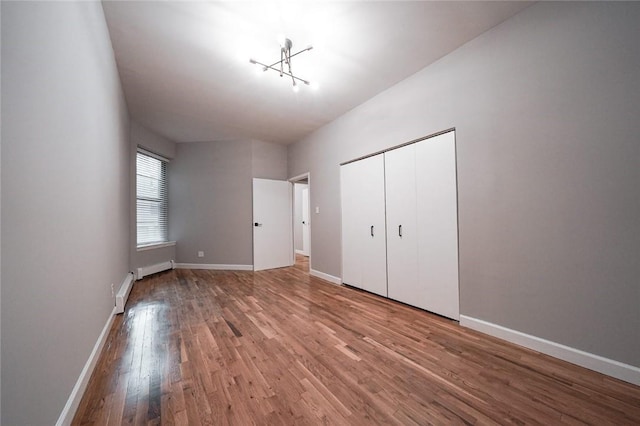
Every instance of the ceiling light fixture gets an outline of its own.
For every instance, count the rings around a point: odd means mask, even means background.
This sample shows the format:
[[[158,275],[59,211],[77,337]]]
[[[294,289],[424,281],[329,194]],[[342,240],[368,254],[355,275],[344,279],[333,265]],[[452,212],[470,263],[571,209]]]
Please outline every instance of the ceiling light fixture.
[[[291,62],[291,58],[307,51],[313,50],[313,46],[309,46],[301,51],[291,54],[292,42],[290,39],[281,36],[278,38],[281,46],[280,53],[281,57],[279,61],[277,61],[270,65],[262,63],[252,58],[248,61],[251,63],[261,67],[262,71],[264,72],[270,69],[279,73],[281,77],[286,76],[291,77],[293,86],[292,85],[293,92],[299,92],[299,86],[297,82],[303,83],[306,85],[313,86],[311,82],[302,78],[293,75]]]

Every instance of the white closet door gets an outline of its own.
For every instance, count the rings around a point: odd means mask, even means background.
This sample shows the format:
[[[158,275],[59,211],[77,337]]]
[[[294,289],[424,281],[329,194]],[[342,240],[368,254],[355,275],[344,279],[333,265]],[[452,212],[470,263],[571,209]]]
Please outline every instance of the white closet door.
[[[416,159],[417,203],[417,212],[420,219],[418,234],[419,272],[420,292],[415,294],[417,306],[459,321],[458,241],[457,197],[455,146],[455,132],[450,132],[415,144]]]
[[[360,178],[362,186],[360,205],[361,219],[358,225],[359,233],[363,241],[362,284],[362,289],[387,297],[387,269],[385,223],[384,160],[383,153],[375,156],[359,161],[361,168]]]
[[[380,154],[341,167],[342,205],[343,270],[342,279],[344,283],[381,295],[387,296],[386,264],[385,215],[384,180],[384,156]]]
[[[358,186],[360,180],[358,176],[360,167],[356,163],[351,163],[341,167],[341,201],[342,249],[342,282],[349,285],[360,288],[362,287],[362,257],[361,240],[358,234],[358,227],[361,220],[359,216],[359,204],[360,192]]]
[[[388,292],[388,297],[415,306],[420,294],[425,291],[419,286],[418,275],[418,244],[416,206],[416,172],[415,145],[408,145],[385,153],[386,201],[387,229]]]

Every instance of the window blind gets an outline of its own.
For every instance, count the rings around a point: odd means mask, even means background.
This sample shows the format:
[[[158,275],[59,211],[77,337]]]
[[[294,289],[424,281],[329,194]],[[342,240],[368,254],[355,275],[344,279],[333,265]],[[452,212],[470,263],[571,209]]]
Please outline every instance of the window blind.
[[[156,156],[150,156],[138,150],[136,158],[136,184],[137,206],[137,247],[144,246],[168,241],[168,218],[167,163]]]

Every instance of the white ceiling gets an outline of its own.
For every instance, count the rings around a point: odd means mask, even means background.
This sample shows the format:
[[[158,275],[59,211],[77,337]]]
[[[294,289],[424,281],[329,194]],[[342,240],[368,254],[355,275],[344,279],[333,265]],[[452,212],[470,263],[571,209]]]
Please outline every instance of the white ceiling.
[[[178,142],[254,139],[285,144],[295,142],[387,88],[411,75],[528,6],[530,2],[388,2],[370,1],[312,2],[308,1],[160,2],[104,1],[103,5],[129,110],[133,119],[158,133]],[[319,83],[318,91],[303,85],[298,93],[293,93],[291,80],[273,71],[259,72],[249,62],[250,57],[269,64],[279,60],[280,52],[277,37],[282,34],[293,40],[293,53],[311,44],[315,48],[292,59],[295,75]]]

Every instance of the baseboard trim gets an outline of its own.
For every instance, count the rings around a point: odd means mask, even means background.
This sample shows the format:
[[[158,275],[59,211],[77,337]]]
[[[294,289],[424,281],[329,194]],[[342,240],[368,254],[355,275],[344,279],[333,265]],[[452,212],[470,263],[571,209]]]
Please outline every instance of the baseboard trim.
[[[341,285],[343,283],[342,282],[341,278],[330,275],[313,269],[310,269],[309,274],[313,276],[335,284]]]
[[[124,281],[121,285],[119,290],[116,296],[115,302],[116,310],[116,315],[124,312],[125,305],[133,285],[135,279],[135,275],[133,272],[129,272],[126,277]]]
[[[176,263],[174,268],[181,269],[192,269],[215,270],[230,270],[249,271],[253,271],[253,265],[224,264],[208,264],[186,263]]]
[[[460,314],[460,325],[507,341],[595,371],[636,385],[640,386],[640,368],[564,345],[478,319]]]
[[[75,415],[88,384],[107,339],[116,314],[116,308],[115,305],[112,312],[109,316],[106,323],[101,332],[87,361],[84,366],[76,383],[56,423],[56,426],[66,426],[70,425]]]

